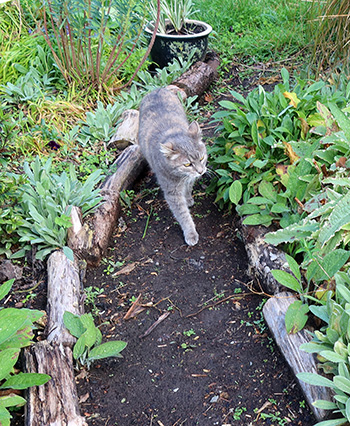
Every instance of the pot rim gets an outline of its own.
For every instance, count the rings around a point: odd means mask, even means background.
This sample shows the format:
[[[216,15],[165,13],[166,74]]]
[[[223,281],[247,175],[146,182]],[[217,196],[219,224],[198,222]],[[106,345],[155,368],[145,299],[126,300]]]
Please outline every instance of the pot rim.
[[[212,32],[212,28],[211,25],[210,25],[205,22],[197,20],[190,20],[188,19],[184,22],[191,24],[191,23],[204,27],[204,30],[198,33],[192,34],[181,35],[175,34],[165,34],[157,32],[155,36],[168,39],[187,39],[198,38],[203,37],[208,35]],[[153,34],[153,30],[151,30],[148,26],[154,22],[152,21],[145,26],[145,31],[149,34]],[[164,22],[170,22],[167,18]]]

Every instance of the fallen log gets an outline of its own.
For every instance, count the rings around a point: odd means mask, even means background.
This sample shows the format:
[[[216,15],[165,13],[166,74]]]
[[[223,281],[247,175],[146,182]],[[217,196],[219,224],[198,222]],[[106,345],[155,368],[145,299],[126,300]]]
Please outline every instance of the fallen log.
[[[309,342],[312,338],[308,332],[304,329],[295,334],[288,334],[285,325],[285,314],[290,304],[297,300],[296,296],[288,292],[284,292],[276,295],[268,300],[263,308],[263,314],[266,322],[279,348],[295,375],[302,372],[318,373],[316,362],[313,354],[308,353],[299,349],[301,344]],[[312,403],[319,399],[332,401],[332,393],[330,389],[323,387],[310,385],[302,381],[299,381],[300,386],[310,407],[318,421],[325,419],[328,413],[327,411],[317,408]]]
[[[47,337],[47,342],[67,346],[73,346],[76,340],[68,331],[64,325],[63,320],[63,315],[66,310],[76,315],[81,315],[83,312],[83,305],[81,297],[81,287],[78,267],[66,257],[62,251],[56,251],[50,255],[48,262],[48,284],[47,307],[48,322],[47,327],[48,332]]]
[[[67,244],[82,258],[91,266],[97,266],[100,262],[108,247],[109,241],[120,213],[120,205],[119,200],[120,192],[130,187],[146,166],[146,162],[142,155],[138,145],[131,145],[125,149],[112,166],[111,169],[116,169],[115,173],[107,177],[101,188],[102,202],[96,211],[83,226],[80,230],[75,240],[70,239]]]
[[[242,223],[240,228],[248,257],[249,265],[249,271],[250,275],[255,276],[264,292],[271,295],[278,293],[285,288],[277,282],[271,273],[272,270],[279,269],[291,273],[284,252],[276,247],[266,243],[264,239],[265,234],[271,230],[262,226],[242,225]]]
[[[72,363],[72,352],[70,348],[62,345],[48,343],[46,340],[35,344],[25,351],[26,371],[31,372],[48,374],[53,378],[44,385],[30,388],[28,393],[25,416],[25,426],[88,426],[84,419],[79,413],[79,407]]]
[[[123,112],[122,117],[122,121],[118,127],[116,132],[108,143],[108,146],[115,146],[121,149],[126,148],[129,144],[138,144],[139,115],[139,111],[130,109]]]
[[[220,63],[218,56],[213,52],[208,52],[205,61],[198,61],[186,72],[171,84],[174,85],[182,89],[186,93],[187,97],[195,96],[195,95],[199,96],[203,94],[208,88],[213,81],[217,78],[217,69]]]
[[[75,338],[66,329],[63,322],[63,315],[66,310],[77,315],[83,314],[83,305],[81,297],[81,285],[78,267],[75,262],[71,262],[60,249],[51,254],[48,261],[48,292],[47,311],[48,317],[47,328],[48,332],[46,341],[39,342],[28,348],[24,352],[26,370],[30,372],[43,373],[51,376],[51,380],[43,386],[29,388],[26,409],[25,426],[59,426],[63,425],[78,426],[88,425],[79,413],[79,407],[73,369],[71,348],[75,342]]]

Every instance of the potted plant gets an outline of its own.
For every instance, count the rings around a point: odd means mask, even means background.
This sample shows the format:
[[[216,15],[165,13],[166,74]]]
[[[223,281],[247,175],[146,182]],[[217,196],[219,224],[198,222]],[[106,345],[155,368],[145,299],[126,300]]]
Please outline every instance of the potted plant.
[[[210,25],[201,21],[189,19],[194,13],[192,0],[160,0],[160,13],[158,31],[157,30],[155,41],[150,53],[152,61],[156,63],[161,69],[180,56],[185,60],[193,56],[193,62],[203,59],[207,49],[208,41],[208,37],[212,30]],[[146,26],[145,30],[147,34],[152,35],[157,14],[157,7],[152,3],[151,11],[152,21]]]

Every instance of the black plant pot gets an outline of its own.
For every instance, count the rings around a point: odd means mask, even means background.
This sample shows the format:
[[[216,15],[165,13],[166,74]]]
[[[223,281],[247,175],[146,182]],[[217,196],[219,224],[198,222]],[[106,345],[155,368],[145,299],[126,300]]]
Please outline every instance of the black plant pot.
[[[186,59],[195,51],[193,58],[193,63],[204,58],[208,44],[208,37],[212,30],[211,26],[201,21],[193,20],[187,20],[184,27],[192,33],[189,34],[165,34],[157,33],[155,41],[150,54],[152,61],[156,63],[161,68],[165,67],[175,59],[181,56]],[[145,27],[146,34],[152,35],[152,22]]]

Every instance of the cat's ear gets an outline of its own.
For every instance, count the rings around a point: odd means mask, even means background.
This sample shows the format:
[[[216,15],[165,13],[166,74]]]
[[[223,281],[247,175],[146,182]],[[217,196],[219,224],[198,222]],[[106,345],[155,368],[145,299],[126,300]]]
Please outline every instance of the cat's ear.
[[[188,131],[189,135],[193,138],[195,138],[199,139],[202,135],[202,133],[199,125],[197,121],[193,121],[189,126]]]
[[[162,144],[160,144],[160,152],[164,154],[167,157],[169,157],[173,155],[174,153],[173,146],[171,142],[166,142]]]

